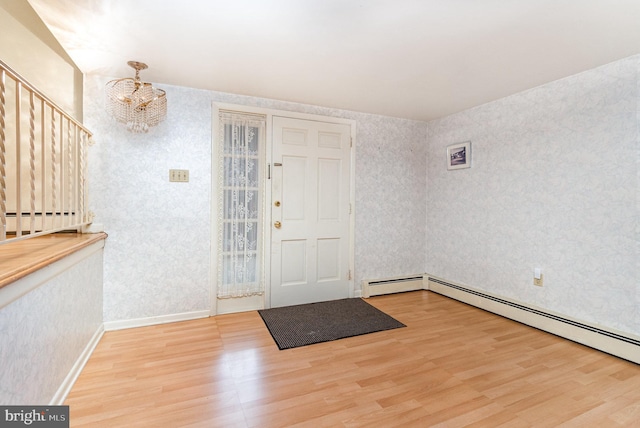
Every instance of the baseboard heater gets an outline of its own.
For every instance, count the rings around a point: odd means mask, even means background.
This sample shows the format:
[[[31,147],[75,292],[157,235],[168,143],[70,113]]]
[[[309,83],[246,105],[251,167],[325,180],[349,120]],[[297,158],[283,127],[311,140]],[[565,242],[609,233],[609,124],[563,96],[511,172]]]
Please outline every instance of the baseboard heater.
[[[424,275],[411,275],[413,276],[396,277],[373,280],[366,280],[362,281],[362,296],[365,298],[381,295],[402,292],[420,290],[424,289]]]
[[[547,312],[464,286],[448,282],[438,278],[427,276],[427,289],[434,292],[542,330],[630,361],[640,365],[640,338],[630,335],[555,314]]]

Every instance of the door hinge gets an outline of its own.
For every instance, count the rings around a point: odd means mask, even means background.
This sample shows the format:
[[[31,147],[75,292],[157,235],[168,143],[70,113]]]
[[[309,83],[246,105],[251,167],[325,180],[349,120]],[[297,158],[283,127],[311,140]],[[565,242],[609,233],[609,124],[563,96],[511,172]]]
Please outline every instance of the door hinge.
[[[268,167],[267,170],[268,174],[267,172],[267,179],[271,179],[271,165],[269,162],[267,166]]]
[[[352,280],[352,276],[351,269],[349,269],[348,272],[348,278],[346,279],[351,280]]]
[[[352,149],[353,145],[353,139],[354,138],[350,137],[350,146]]]

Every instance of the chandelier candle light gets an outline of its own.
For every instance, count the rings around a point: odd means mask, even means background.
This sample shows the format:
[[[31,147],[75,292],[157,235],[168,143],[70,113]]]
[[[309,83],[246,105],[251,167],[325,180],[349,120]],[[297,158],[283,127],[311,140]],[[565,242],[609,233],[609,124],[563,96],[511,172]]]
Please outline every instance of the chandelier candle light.
[[[140,81],[139,71],[149,68],[146,64],[135,61],[129,61],[128,65],[135,69],[135,78],[123,78],[110,81],[106,84],[106,109],[117,121],[125,123],[130,131],[138,133],[148,132],[149,128],[158,124],[166,118],[167,104],[165,91],[153,87],[151,83]]]

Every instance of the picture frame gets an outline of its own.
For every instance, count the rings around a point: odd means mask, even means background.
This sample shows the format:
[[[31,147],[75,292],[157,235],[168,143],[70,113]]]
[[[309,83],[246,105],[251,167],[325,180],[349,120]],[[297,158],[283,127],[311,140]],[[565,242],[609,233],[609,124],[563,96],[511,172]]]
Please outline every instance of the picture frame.
[[[447,170],[453,170],[467,168],[471,168],[471,141],[454,144],[447,147]]]

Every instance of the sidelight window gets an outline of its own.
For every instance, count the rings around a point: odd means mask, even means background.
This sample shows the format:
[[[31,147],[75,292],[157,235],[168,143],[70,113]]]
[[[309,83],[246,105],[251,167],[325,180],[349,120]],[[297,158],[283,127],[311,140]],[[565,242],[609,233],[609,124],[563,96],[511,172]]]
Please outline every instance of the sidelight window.
[[[263,192],[263,176],[261,160],[264,149],[266,121],[264,117],[230,112],[221,112],[218,144],[219,162],[217,170],[219,187],[218,192],[219,239],[218,246],[218,298],[244,297],[264,294],[264,285],[262,269],[262,253],[263,243],[262,222],[264,213]]]

